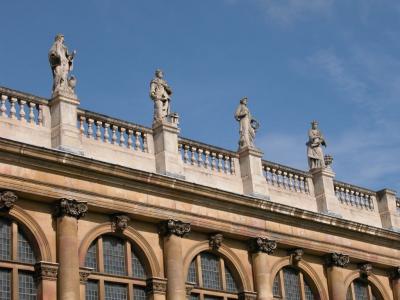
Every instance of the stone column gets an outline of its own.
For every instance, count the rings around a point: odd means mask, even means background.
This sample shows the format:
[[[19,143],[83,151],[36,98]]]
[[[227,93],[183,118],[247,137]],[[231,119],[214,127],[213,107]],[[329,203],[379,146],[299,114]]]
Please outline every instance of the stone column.
[[[150,278],[146,280],[146,293],[148,297],[149,300],[165,300],[166,298],[167,284],[167,280],[163,278]]]
[[[41,261],[35,264],[35,278],[38,283],[38,299],[43,300],[50,300],[57,299],[57,284],[58,264],[49,262]]]
[[[335,194],[333,179],[335,177],[335,173],[332,170],[330,166],[325,168],[319,168],[311,169],[310,171],[313,177],[314,192],[316,198],[318,211],[322,213],[332,215],[337,217],[341,217],[340,212],[339,201]]]
[[[400,219],[398,216],[398,210],[396,202],[397,201],[396,196],[396,192],[388,189],[384,189],[377,192],[378,200],[378,207],[382,223],[383,228],[394,230],[400,232]]]
[[[243,190],[244,194],[251,195],[263,198],[269,199],[269,192],[267,182],[265,177],[263,174],[262,163],[261,159],[263,155],[261,151],[253,147],[246,146],[239,150],[239,159],[241,176],[243,184]]]
[[[58,300],[75,300],[80,298],[80,284],[78,246],[78,219],[84,216],[87,212],[88,208],[86,203],[68,199],[61,199],[56,208],[55,215],[57,219],[57,250],[59,266],[58,295]]]
[[[157,121],[153,123],[153,135],[154,149],[156,164],[156,170],[158,173],[180,178],[184,178],[183,173],[183,163],[178,150],[178,136],[179,132],[178,123],[178,117],[172,117],[171,121],[165,120],[161,121]]]
[[[272,287],[271,283],[273,279],[270,272],[272,267],[272,264],[270,260],[268,255],[272,254],[277,247],[277,243],[275,241],[264,238],[259,237],[249,240],[249,247],[251,254],[252,252],[253,271],[253,275],[255,282],[255,290],[257,293],[257,300],[273,300],[273,294]]]
[[[400,300],[400,266],[395,268],[391,271],[390,277],[392,281],[392,288],[394,300]]]
[[[77,108],[80,103],[78,99],[61,94],[56,94],[49,103],[51,116],[51,143],[53,148],[54,148],[73,153],[82,154],[81,138],[77,124]]]
[[[186,289],[183,266],[182,245],[182,237],[190,232],[190,224],[175,220],[170,219],[161,223],[160,226],[160,233],[163,237],[164,241],[164,253],[167,282],[167,300],[186,300]]]
[[[333,253],[326,256],[326,260],[327,274],[329,294],[329,299],[334,300],[339,300],[346,299],[346,292],[347,294],[346,288],[344,284],[344,277],[343,268],[347,266],[349,262],[349,256],[339,253]]]

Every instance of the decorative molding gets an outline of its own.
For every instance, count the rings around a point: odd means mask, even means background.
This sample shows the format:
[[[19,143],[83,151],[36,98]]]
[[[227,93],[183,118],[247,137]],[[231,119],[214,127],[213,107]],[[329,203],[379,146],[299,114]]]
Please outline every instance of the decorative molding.
[[[297,249],[292,249],[288,250],[288,253],[290,257],[290,263],[293,265],[297,265],[302,259],[304,254],[304,250],[300,248],[295,248]]]
[[[10,191],[6,190],[8,191],[4,191],[0,192],[0,210],[9,210],[13,207],[15,203],[18,199],[18,197],[14,192]]]
[[[209,245],[211,250],[217,251],[221,246],[223,242],[223,234],[221,233],[217,233],[210,235],[209,240]]]
[[[255,292],[247,291],[243,291],[238,294],[238,299],[241,300],[256,300],[257,298],[257,293]]]
[[[186,282],[186,295],[189,296],[190,296],[191,292],[195,286],[195,283],[192,283]]]
[[[114,232],[118,230],[120,231],[124,231],[128,226],[128,221],[129,223],[130,219],[127,215],[120,214],[116,214],[111,217],[111,223],[112,229]]]
[[[328,254],[326,257],[326,264],[328,267],[335,266],[344,268],[345,267],[349,264],[350,260],[349,255],[341,254],[343,253],[339,253],[333,252],[335,253]]]
[[[34,267],[35,271],[35,278],[37,281],[46,280],[50,280],[54,281],[57,280],[59,264],[55,263],[41,261],[36,263]]]
[[[181,221],[170,219],[160,223],[160,234],[164,236],[175,235],[181,237],[182,237],[189,233],[191,229],[191,227],[190,223],[185,223]]]
[[[359,267],[360,276],[363,278],[366,278],[372,274],[372,270],[373,268],[371,264],[369,263],[363,263],[365,264],[360,264]]]
[[[85,216],[88,210],[88,207],[87,202],[81,202],[73,199],[69,199],[63,198],[61,199],[60,199],[56,206],[54,214],[55,217],[61,217],[66,216],[73,217],[77,219],[79,219]]]
[[[167,289],[167,279],[161,278],[157,278],[153,277],[155,278],[150,278],[146,280],[146,294],[160,294],[164,295],[166,293]]]
[[[80,279],[80,283],[85,285],[88,279],[93,270],[93,268],[84,267],[80,267],[79,273]]]
[[[389,271],[389,275],[392,280],[399,280],[400,278],[400,266],[394,268]]]
[[[277,244],[276,241],[265,238],[258,237],[249,240],[249,248],[252,253],[254,253],[263,252],[268,254],[272,254],[275,249],[277,248]]]

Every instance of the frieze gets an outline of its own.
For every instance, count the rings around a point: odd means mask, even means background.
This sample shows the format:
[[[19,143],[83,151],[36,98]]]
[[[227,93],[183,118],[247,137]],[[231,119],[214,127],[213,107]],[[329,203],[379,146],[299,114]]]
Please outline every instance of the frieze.
[[[182,237],[189,233],[191,229],[190,223],[185,223],[181,221],[169,219],[160,223],[160,234],[164,236],[175,235],[181,237]]]
[[[167,289],[167,279],[159,278],[150,278],[146,280],[146,293],[149,294],[165,294]]]
[[[223,240],[223,234],[221,233],[218,233],[210,235],[209,240],[209,245],[212,250],[216,251],[221,247]]]
[[[249,248],[252,253],[263,252],[268,254],[272,254],[275,249],[277,248],[277,244],[276,241],[265,238],[257,237],[259,238],[254,238],[249,240]]]
[[[124,231],[128,226],[130,219],[127,215],[118,214],[111,216],[112,229],[114,232],[118,230],[120,231]]]
[[[88,210],[87,202],[83,202],[72,199],[68,199],[64,198],[59,200],[59,202],[56,206],[55,211],[54,213],[55,217],[69,216],[74,218],[79,219],[85,216]]]
[[[326,256],[326,264],[328,267],[335,266],[344,268],[345,267],[349,264],[350,260],[349,255],[341,254],[343,253],[338,253],[334,252]]]
[[[17,200],[18,200],[18,197],[14,192],[10,191],[2,191],[0,194],[0,210],[8,210],[12,208]]]
[[[58,272],[59,265],[56,263],[45,262],[41,261],[41,262],[36,263],[34,267],[35,271],[35,278],[37,281],[46,280],[50,280],[54,281],[57,280]]]

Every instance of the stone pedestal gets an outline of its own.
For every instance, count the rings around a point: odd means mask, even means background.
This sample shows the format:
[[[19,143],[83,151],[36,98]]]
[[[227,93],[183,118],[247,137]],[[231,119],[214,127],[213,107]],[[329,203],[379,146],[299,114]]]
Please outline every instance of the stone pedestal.
[[[378,207],[382,223],[382,227],[388,229],[400,232],[400,212],[396,205],[396,192],[388,189],[383,189],[377,193],[378,197]]]
[[[319,168],[310,170],[313,179],[314,191],[317,203],[317,207],[319,212],[337,217],[341,217],[340,213],[339,202],[335,194],[333,179],[335,176],[335,174],[330,167],[325,168]]]
[[[262,163],[261,159],[263,155],[261,151],[255,148],[251,147],[244,147],[239,150],[239,158],[240,168],[243,185],[243,194],[250,195],[264,198],[269,199],[269,192],[267,182],[265,177],[263,174]]]
[[[80,299],[80,275],[78,246],[78,219],[86,214],[87,210],[87,204],[83,202],[79,202],[75,200],[61,199],[59,204],[57,205],[55,215],[57,218],[57,249],[59,266],[58,287],[58,299],[63,300],[73,300]]]
[[[178,146],[178,138],[179,130],[177,122],[178,121],[172,122],[164,120],[153,123],[153,131],[154,149],[156,164],[156,171],[161,174],[169,175],[174,177],[183,178],[183,164],[182,160],[179,155]]]
[[[60,94],[56,94],[49,103],[51,115],[51,143],[53,148],[78,154],[83,154],[79,131],[77,127],[77,108],[80,103],[78,99],[68,96]]]
[[[166,277],[168,278],[167,287],[167,300],[186,300],[186,287],[183,267],[182,244],[182,237],[186,234],[190,232],[190,224],[174,220],[169,220],[161,223],[160,232],[164,240],[164,255],[166,271]]]

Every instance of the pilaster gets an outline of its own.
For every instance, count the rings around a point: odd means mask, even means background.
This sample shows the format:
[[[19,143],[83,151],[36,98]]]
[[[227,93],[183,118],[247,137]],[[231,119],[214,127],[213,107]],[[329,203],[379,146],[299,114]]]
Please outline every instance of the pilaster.
[[[166,296],[167,288],[167,279],[154,277],[146,280],[146,293],[149,300],[164,300]]]
[[[82,267],[81,267],[79,271],[80,285],[80,299],[85,299],[86,297],[86,285],[88,278],[93,270],[92,268]]]
[[[392,288],[394,300],[400,300],[400,266],[392,269],[390,273],[390,278],[392,282]]]
[[[396,192],[389,189],[384,189],[378,192],[377,191],[378,201],[378,206],[380,217],[381,217],[382,227],[388,229],[400,232],[400,211],[396,203]]]
[[[329,294],[329,299],[336,300],[346,299],[346,288],[344,284],[344,274],[343,270],[349,263],[349,256],[339,253],[332,253],[326,256],[326,263],[328,284]]]
[[[48,300],[57,299],[57,281],[59,265],[56,263],[41,261],[35,264],[35,278],[37,282],[38,286],[38,299],[43,300]]]

